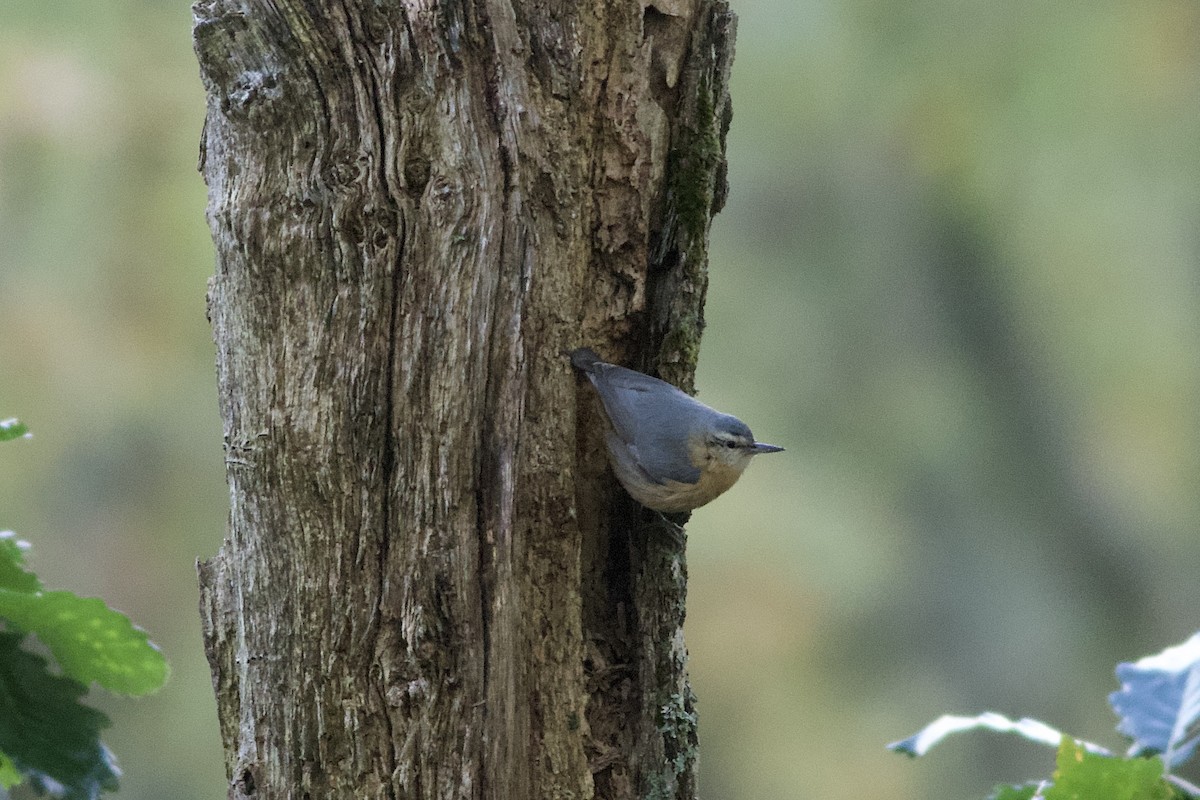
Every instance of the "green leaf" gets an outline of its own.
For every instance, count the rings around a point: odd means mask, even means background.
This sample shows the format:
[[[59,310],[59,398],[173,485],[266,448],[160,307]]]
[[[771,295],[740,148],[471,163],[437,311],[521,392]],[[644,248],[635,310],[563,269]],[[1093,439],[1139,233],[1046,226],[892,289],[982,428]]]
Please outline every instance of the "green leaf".
[[[1175,794],[1164,778],[1164,763],[1158,758],[1147,759],[1139,758],[1124,759],[1090,753],[1083,744],[1065,737],[1059,748],[1053,785],[1045,793],[1046,800],[1170,800]]]
[[[10,758],[5,754],[0,751],[0,787],[6,790],[12,788],[21,782],[23,779],[22,775]]]
[[[85,685],[95,682],[112,692],[130,695],[141,695],[160,689],[167,677],[168,666],[160,651],[148,639],[146,632],[132,624],[126,616],[108,607],[99,598],[83,598],[66,591],[26,593],[0,589],[0,614],[23,632],[35,634],[51,651],[66,675]]]
[[[1115,670],[1122,689],[1109,695],[1110,704],[1121,719],[1116,729],[1134,740],[1129,755],[1161,753],[1169,766],[1175,768],[1189,759],[1200,741],[1200,632],[1183,644],[1169,648],[1156,655],[1145,657],[1133,663],[1120,663]]]
[[[27,438],[31,435],[25,425],[14,418],[0,420],[0,441],[5,441],[23,437]]]
[[[888,744],[888,749],[915,757],[923,755],[949,735],[981,729],[1005,733],[1015,733],[1029,740],[1056,748],[1064,737],[1061,732],[1040,721],[1026,718],[1016,721],[994,712],[985,712],[973,717],[944,715],[909,738]],[[1096,750],[1103,750],[1093,745]]]
[[[79,703],[87,688],[78,682],[51,674],[45,660],[20,648],[22,634],[3,632],[0,636],[0,749],[15,768],[39,791],[50,791],[65,800],[94,800],[103,792],[117,789],[119,772],[111,754],[99,739],[99,730],[110,725],[106,715]]]
[[[1004,784],[996,786],[991,794],[989,795],[988,800],[1031,800],[1042,786],[1042,782],[1032,782],[1019,785],[1012,785]]]
[[[20,592],[31,593],[41,589],[41,585],[36,575],[24,568],[24,554],[29,548],[28,543],[18,539],[12,531],[0,531],[0,588]]]

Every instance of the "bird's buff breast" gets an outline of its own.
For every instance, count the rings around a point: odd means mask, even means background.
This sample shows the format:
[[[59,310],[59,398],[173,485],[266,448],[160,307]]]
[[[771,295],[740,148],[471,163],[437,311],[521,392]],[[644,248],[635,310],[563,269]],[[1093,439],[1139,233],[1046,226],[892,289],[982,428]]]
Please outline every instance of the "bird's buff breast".
[[[717,462],[709,462],[702,471],[700,478],[694,485],[668,480],[663,484],[649,483],[634,486],[622,481],[624,488],[638,503],[655,510],[670,513],[684,512],[703,506],[730,488],[741,475],[742,470]]]

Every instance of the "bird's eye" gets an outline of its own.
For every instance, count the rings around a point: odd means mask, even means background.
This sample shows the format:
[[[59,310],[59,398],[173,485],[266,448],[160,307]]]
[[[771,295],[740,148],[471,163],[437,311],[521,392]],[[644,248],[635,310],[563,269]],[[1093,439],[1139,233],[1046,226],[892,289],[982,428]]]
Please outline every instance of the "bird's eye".
[[[736,449],[738,446],[735,441],[730,440],[725,442],[725,446],[730,449]]]

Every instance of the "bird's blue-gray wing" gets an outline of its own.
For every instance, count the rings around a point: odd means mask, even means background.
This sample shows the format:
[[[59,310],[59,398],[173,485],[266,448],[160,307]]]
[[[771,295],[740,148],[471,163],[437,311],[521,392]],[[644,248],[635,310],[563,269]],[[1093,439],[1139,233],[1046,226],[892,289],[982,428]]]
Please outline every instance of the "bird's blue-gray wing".
[[[667,383],[635,371],[608,364],[597,364],[589,376],[597,389],[616,435],[625,447],[625,453],[655,482],[661,484],[669,480],[692,484],[699,480],[700,472],[693,464],[689,450],[689,437],[696,413],[711,413],[709,409]]]

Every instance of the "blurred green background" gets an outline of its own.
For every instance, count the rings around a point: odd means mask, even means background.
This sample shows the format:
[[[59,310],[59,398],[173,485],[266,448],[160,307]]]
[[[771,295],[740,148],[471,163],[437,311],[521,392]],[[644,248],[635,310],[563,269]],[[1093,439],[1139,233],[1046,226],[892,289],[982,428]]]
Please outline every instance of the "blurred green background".
[[[1112,666],[1180,641],[1198,628],[1200,483],[1200,5],[1189,2],[996,3],[979,0],[740,0],[728,206],[714,224],[707,330],[698,379],[702,399],[739,415],[787,453],[760,460],[729,495],[692,518],[688,636],[701,719],[704,798],[982,798],[994,782],[1048,776],[1052,754],[993,736],[954,741],[915,763],[883,750],[944,711],[1038,716],[1079,735],[1121,748],[1105,698],[1116,686]],[[48,585],[102,596],[150,630],[175,670],[163,693],[140,701],[94,697],[115,721],[107,738],[126,773],[120,798],[213,798],[225,796],[215,712],[197,624],[194,560],[214,553],[223,537],[227,505],[204,288],[213,263],[195,157],[205,102],[191,50],[189,6],[157,0],[3,0],[0,16],[0,416],[19,415],[37,434],[0,450],[0,524],[34,543],[33,564]]]

